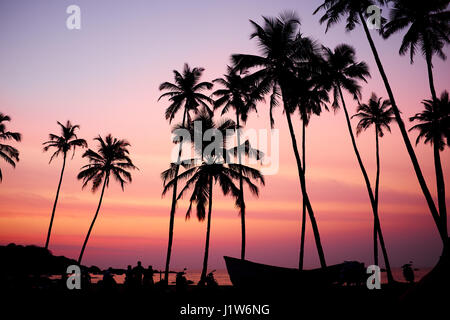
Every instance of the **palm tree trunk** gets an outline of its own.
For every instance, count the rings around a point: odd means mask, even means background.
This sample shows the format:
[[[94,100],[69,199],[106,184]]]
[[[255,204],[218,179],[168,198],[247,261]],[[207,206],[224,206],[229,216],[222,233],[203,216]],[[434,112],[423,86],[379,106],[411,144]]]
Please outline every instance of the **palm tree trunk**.
[[[435,169],[437,186],[439,203],[440,209],[440,214],[444,230],[447,234],[447,216],[445,198],[445,182],[440,157],[439,141],[434,140],[436,141],[433,143],[434,155]],[[445,202],[442,205],[441,202]]]
[[[105,189],[109,179],[109,175],[108,173],[105,177],[104,183],[103,185],[101,194],[98,206],[96,212],[92,221],[89,229],[82,247],[78,260],[78,264],[81,265],[81,262],[84,254],[85,248],[89,239],[91,232],[98,215],[102,202],[104,194]]]
[[[45,249],[48,249],[50,238],[55,213],[58,200],[64,172],[66,163],[66,153],[64,153],[62,170],[61,171],[59,182],[55,199],[53,207],[52,212],[50,223],[47,236],[45,247]]]
[[[208,263],[209,249],[210,237],[211,221],[212,205],[213,193],[212,195],[213,189],[213,178],[211,175],[209,183],[209,204],[207,220],[207,229],[205,247],[203,266],[201,275],[200,280],[200,284],[204,284],[206,277]]]
[[[344,111],[349,132],[354,150],[361,170],[363,175],[368,192],[371,204],[374,217],[375,227],[377,231],[380,240],[380,244],[385,262],[387,273],[388,281],[392,282],[394,281],[385,245],[384,240],[381,229],[380,220],[379,222],[378,212],[377,208],[368,176],[357,147],[355,138],[353,133],[349,115],[346,106],[344,98],[340,86],[338,86],[340,96]]]
[[[171,206],[169,226],[169,233],[168,246],[166,258],[165,270],[165,274],[164,279],[166,284],[168,284],[169,278],[170,261],[171,257],[173,239],[174,221],[175,214],[176,210],[177,196],[177,187],[179,167],[181,159],[183,139],[180,143],[176,170],[175,168],[175,173]],[[184,110],[182,125],[185,127],[186,116],[187,114],[187,109]]]
[[[304,172],[302,167],[294,131],[291,118],[289,112],[285,111],[290,133],[294,152],[297,164],[298,172],[302,193],[303,198],[305,202],[306,207],[308,211],[311,224],[319,257],[320,263],[322,268],[326,268],[326,263],[319,232],[312,207],[306,190],[306,185]],[[285,100],[284,102],[285,106],[287,105]]]
[[[434,143],[434,149],[435,167],[437,188],[438,202],[439,212],[444,230],[448,236],[447,225],[447,213],[446,209],[445,186],[440,159],[439,143]],[[426,57],[429,80],[430,89],[432,96],[433,103],[436,104],[438,99],[436,93],[432,69],[432,57],[431,53],[427,52]]]
[[[376,160],[377,170],[376,174],[375,193],[375,205],[377,209],[377,213],[378,211],[379,205],[379,188],[380,166],[379,145],[378,127],[376,126],[375,130],[376,136]],[[373,232],[374,240],[374,264],[379,266],[378,261],[378,249],[377,232],[375,221],[374,222],[374,228]]]
[[[243,186],[243,177],[241,163],[242,165],[242,156],[240,146],[240,119],[239,112],[237,109],[236,113],[237,135],[238,155],[239,171],[239,175],[240,205],[241,227],[241,233],[242,237],[241,244],[241,259],[244,260],[245,258],[246,240],[246,236],[245,213],[245,206]]]
[[[434,83],[434,79],[432,69],[433,68],[432,61],[432,55],[429,50],[427,50],[426,55],[427,69],[428,73],[429,83],[431,93],[433,101],[436,102],[437,100],[437,96]]]
[[[410,141],[403,121],[401,117],[400,112],[396,104],[395,99],[376,48],[362,13],[360,11],[359,16],[372,51],[377,65],[386,88],[392,107],[397,122],[408,153],[410,157],[418,180],[421,188],[426,200],[444,246],[446,245],[448,237],[443,226],[434,202],[423,175],[415,153]]]
[[[301,201],[303,202],[302,214],[301,235],[300,251],[299,260],[299,270],[303,270],[304,260],[304,244],[305,240],[306,218],[306,209],[305,198]],[[302,153],[303,167],[303,171],[305,175],[305,180],[306,178],[306,136],[305,138],[306,132],[306,126],[304,120],[302,123]]]

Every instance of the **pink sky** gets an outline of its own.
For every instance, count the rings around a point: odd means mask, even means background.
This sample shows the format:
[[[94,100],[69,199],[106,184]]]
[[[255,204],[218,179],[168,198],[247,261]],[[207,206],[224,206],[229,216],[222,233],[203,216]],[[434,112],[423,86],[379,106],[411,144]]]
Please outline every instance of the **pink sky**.
[[[369,63],[372,78],[363,90],[363,102],[374,92],[383,97],[387,97],[367,42],[360,27],[352,33],[345,33],[341,24],[326,33],[312,12],[321,1],[237,1],[219,2],[105,1],[77,1],[82,13],[82,30],[70,31],[65,28],[66,8],[73,1],[11,1],[0,3],[0,74],[0,111],[11,116],[10,130],[23,132],[23,143],[17,144],[22,158],[15,171],[1,162],[4,180],[0,187],[0,243],[44,244],[61,166],[61,158],[48,165],[50,154],[43,153],[41,145],[50,132],[57,133],[56,121],[71,121],[82,126],[79,135],[95,147],[92,137],[109,133],[131,141],[132,158],[141,171],[134,172],[134,181],[122,193],[118,186],[110,186],[84,257],[86,264],[121,267],[139,260],[158,268],[163,266],[166,251],[170,197],[161,199],[162,183],[158,175],[168,167],[172,147],[170,127],[163,117],[167,101],[157,102],[159,83],[172,80],[172,69],[180,70],[185,62],[206,68],[203,79],[208,81],[223,75],[231,53],[257,53],[256,42],[248,40],[251,29],[248,18],[261,22],[260,15],[276,15],[285,9],[295,9],[303,20],[302,31],[331,47],[346,42],[356,48],[358,59]],[[372,215],[363,179],[350,143],[343,112],[325,114],[312,120],[307,132],[307,184],[319,227],[327,260],[329,264],[351,259],[372,263]],[[393,132],[381,139],[381,157],[380,216],[393,266],[398,266],[410,260],[419,266],[430,266],[437,260],[441,249],[438,234],[421,192],[397,127],[393,124]],[[278,174],[268,177],[258,200],[247,194],[248,259],[290,267],[297,266],[299,245],[300,189],[289,135],[281,109],[276,111],[276,125],[280,130],[280,169]],[[74,159],[68,163],[54,225],[50,248],[56,254],[77,257],[100,196],[83,189],[76,176],[84,161],[79,150]],[[405,120],[422,109],[421,100],[430,97],[425,63],[420,55],[412,66],[408,58],[398,56],[400,36],[384,41],[374,34],[375,40]],[[222,255],[238,256],[240,251],[240,221],[232,201],[218,196],[214,202],[210,266],[223,269]],[[201,267],[206,224],[193,219],[185,222],[186,201],[180,201],[177,212],[173,256],[173,268],[197,269]],[[358,144],[371,179],[375,178],[375,137],[371,130],[358,137]],[[415,149],[431,191],[436,194],[432,147],[420,145]],[[448,62],[435,59],[434,75],[438,93],[450,87]],[[269,128],[268,107],[261,103],[258,114],[251,114],[247,128]],[[306,267],[314,267],[319,264],[308,222]],[[450,176],[448,150],[441,154],[446,181]],[[355,102],[346,97],[351,115],[355,112]]]

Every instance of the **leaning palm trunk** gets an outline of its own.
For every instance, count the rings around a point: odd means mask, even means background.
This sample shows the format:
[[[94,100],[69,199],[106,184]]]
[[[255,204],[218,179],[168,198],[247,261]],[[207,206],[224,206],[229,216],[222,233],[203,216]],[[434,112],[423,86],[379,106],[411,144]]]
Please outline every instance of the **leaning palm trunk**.
[[[349,115],[346,106],[344,98],[340,86],[338,86],[340,96],[346,119],[347,124],[353,147],[355,153],[361,170],[364,177],[365,182],[368,192],[371,204],[374,217],[374,227],[377,231],[380,240],[380,244],[382,251],[384,259],[387,272],[388,280],[390,282],[394,281],[386,249],[379,219],[377,206],[375,200],[367,173],[362,161],[360,154],[357,147],[354,135],[352,129]]]
[[[306,189],[306,185],[304,172],[302,167],[294,131],[291,118],[289,112],[285,111],[288,124],[297,165],[303,199],[304,199],[306,208],[308,212],[311,223],[318,253],[320,262],[322,268],[326,268],[325,258],[320,238],[319,230],[317,225],[312,207]]]
[[[50,238],[55,213],[58,200],[61,186],[62,181],[66,163],[66,153],[64,153],[62,170],[61,171],[60,177],[59,181],[56,195],[53,207],[52,212],[50,223],[47,236],[45,247],[45,249],[48,249]]]
[[[302,213],[301,234],[300,250],[299,259],[299,270],[303,270],[304,260],[304,247],[306,227],[306,210],[305,199],[302,200],[303,204]],[[306,130],[306,126],[304,121],[302,124],[302,149],[303,171],[306,176],[306,136],[305,138]]]
[[[447,227],[447,216],[446,205],[445,190],[445,186],[441,163],[440,159],[439,148],[439,142],[435,141],[433,146],[434,150],[435,169],[436,175],[437,190],[438,200],[439,213],[442,221],[442,226],[444,229],[445,234],[448,234]],[[436,104],[438,100],[435,89],[432,68],[432,58],[431,53],[427,52],[426,55],[427,66],[429,82],[430,89],[432,96],[433,103]]]
[[[238,152],[239,174],[239,189],[240,193],[239,198],[240,196],[239,203],[240,207],[241,225],[241,233],[242,237],[241,244],[241,259],[244,260],[245,258],[246,240],[246,236],[245,213],[245,206],[243,186],[242,161],[241,149],[240,140],[240,127],[239,112],[236,110],[237,138]]]
[[[212,195],[213,189],[213,178],[211,175],[209,183],[209,204],[207,220],[207,229],[205,247],[203,266],[201,275],[200,280],[200,284],[204,284],[206,277],[208,263],[209,251],[210,236],[211,224],[212,202],[213,194]]]
[[[401,117],[400,112],[396,104],[394,96],[385,72],[374,43],[365,20],[361,12],[360,11],[359,17],[364,29],[366,36],[368,40],[376,62],[391,102],[393,111],[408,153],[410,157],[419,183],[426,200],[444,246],[446,246],[448,240],[448,236],[442,223],[441,219],[437,210],[430,192],[428,188],[419,164],[413,148],[410,141],[403,121]]]
[[[445,184],[441,162],[440,155],[439,142],[437,138],[433,144],[434,155],[435,169],[438,194],[439,205],[443,228],[445,228],[445,232],[447,233],[447,216],[445,198]],[[441,204],[441,199],[445,203]]]
[[[85,248],[89,239],[91,232],[97,218],[102,202],[104,194],[105,189],[109,179],[109,175],[108,173],[105,177],[104,183],[103,185],[101,194],[98,206],[92,222],[89,229],[82,247],[78,260],[78,264],[81,265],[81,262],[84,254]]]
[[[168,283],[169,271],[170,267],[170,263],[172,248],[173,239],[174,221],[177,199],[177,190],[178,176],[179,168],[181,160],[182,148],[183,140],[181,140],[179,150],[177,161],[177,165],[175,169],[174,181],[172,199],[170,215],[168,247],[167,252],[165,268],[165,274],[164,278],[167,285]],[[185,109],[182,124],[183,128],[185,127],[185,123],[186,119],[187,109]]]
[[[379,204],[379,191],[380,169],[380,165],[379,146],[379,142],[378,129],[379,128],[375,127],[376,139],[376,161],[377,169],[376,173],[375,194],[375,205],[377,209],[377,213],[378,212]],[[374,220],[373,238],[374,236],[374,264],[378,266],[378,245],[376,224]],[[380,228],[381,230],[381,225]]]
[[[426,55],[427,68],[429,83],[431,93],[433,101],[434,102],[438,101],[437,100],[437,96],[434,83],[434,79],[432,69],[433,68],[432,61],[432,56],[428,49]]]

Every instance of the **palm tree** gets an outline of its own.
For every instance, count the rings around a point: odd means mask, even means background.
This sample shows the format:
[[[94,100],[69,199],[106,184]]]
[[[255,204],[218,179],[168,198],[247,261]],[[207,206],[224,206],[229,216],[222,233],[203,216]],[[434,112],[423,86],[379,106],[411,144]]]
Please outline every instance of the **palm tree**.
[[[130,144],[128,141],[115,138],[110,134],[103,139],[100,135],[95,139],[99,144],[97,152],[89,149],[83,154],[83,158],[87,158],[89,163],[81,168],[81,170],[77,177],[79,180],[83,180],[83,188],[92,183],[91,191],[95,193],[102,184],[102,190],[98,206],[82,247],[78,260],[78,264],[81,264],[82,258],[93,227],[98,215],[102,202],[105,190],[109,185],[111,175],[121,186],[124,191],[124,184],[132,182],[132,177],[129,170],[137,169],[132,162],[129,156],[128,148]]]
[[[393,278],[379,221],[378,212],[375,200],[368,175],[361,158],[353,132],[348,111],[346,105],[343,94],[342,89],[346,90],[353,96],[355,100],[359,100],[361,96],[361,87],[358,83],[358,79],[366,82],[366,78],[371,77],[366,62],[356,62],[355,51],[350,45],[342,44],[337,46],[334,50],[324,47],[324,58],[326,62],[326,70],[324,74],[324,82],[333,92],[333,106],[335,109],[339,108],[341,102],[345,115],[346,121],[352,144],[359,165],[364,178],[372,208],[375,223],[375,227],[379,236],[387,271],[389,281],[393,281]]]
[[[322,113],[322,108],[329,110],[325,103],[329,101],[327,91],[315,85],[313,80],[309,80],[305,86],[301,86],[299,87],[308,90],[298,90],[299,96],[299,109],[302,121],[302,152],[303,170],[306,178],[306,129],[309,124],[313,114],[318,116]],[[301,232],[301,239],[299,259],[299,270],[303,270],[304,262],[304,249],[306,230],[306,203],[304,198],[303,200]]]
[[[256,111],[256,102],[262,100],[262,96],[257,93],[257,89],[249,79],[244,77],[234,68],[228,66],[227,71],[223,78],[219,78],[212,81],[222,85],[224,88],[216,90],[212,95],[217,97],[214,103],[214,108],[217,109],[223,107],[222,111],[222,115],[226,113],[230,108],[234,109],[236,116],[237,149],[238,163],[240,166],[242,163],[242,153],[249,153],[249,145],[248,141],[241,145],[240,121],[246,123],[249,112]],[[239,185],[240,197],[239,195],[241,224],[241,233],[242,237],[241,244],[241,259],[245,259],[246,237],[245,212],[245,205],[243,185],[243,178],[241,170],[240,172]],[[255,157],[259,158],[258,153]]]
[[[365,11],[369,6],[374,4],[374,1],[368,0],[325,0],[324,3],[315,10],[314,14],[321,10],[325,10],[325,14],[320,19],[321,23],[327,22],[326,32],[332,26],[338,23],[344,17],[346,17],[346,30],[350,31],[354,29],[357,23],[361,23],[375,59],[378,68],[382,78],[392,105],[393,112],[412,163],[420,186],[424,195],[433,218],[445,248],[450,241],[441,222],[440,218],[432,197],[425,180],[419,164],[413,147],[410,140],[404,123],[397,105],[390,85],[368,27],[364,17]],[[378,0],[377,3],[384,4],[389,1],[382,0]]]
[[[72,125],[70,121],[66,121],[66,126],[59,122],[56,123],[60,126],[61,131],[61,135],[49,134],[49,140],[43,143],[44,146],[43,151],[46,152],[51,148],[56,148],[55,152],[51,156],[49,163],[51,163],[53,159],[57,157],[62,153],[63,157],[63,163],[59,181],[56,196],[54,201],[50,223],[46,240],[45,248],[48,249],[53,222],[60,191],[62,181],[66,163],[66,158],[69,151],[73,149],[72,159],[74,155],[76,147],[87,148],[87,142],[83,139],[79,139],[76,134],[76,130],[80,128],[79,125]]]
[[[313,114],[319,116],[324,109],[328,110],[326,103],[330,101],[327,90],[322,85],[321,81],[322,73],[321,66],[323,62],[321,55],[317,53],[315,59],[308,59],[307,63],[300,65],[296,71],[296,75],[291,81],[288,89],[289,93],[289,98],[292,104],[297,106],[302,123],[302,154],[303,170],[306,176],[306,129]],[[303,270],[304,258],[304,248],[306,229],[306,202],[303,198],[300,247],[299,258],[299,270]],[[314,61],[316,59],[319,61]]]
[[[185,64],[182,74],[176,70],[173,71],[175,83],[165,82],[160,85],[159,90],[168,90],[159,97],[158,101],[162,98],[167,97],[170,103],[165,112],[165,116],[169,123],[173,120],[176,114],[179,110],[183,110],[183,117],[182,124],[184,128],[190,119],[190,111],[197,113],[197,108],[201,105],[207,110],[212,113],[207,104],[213,102],[212,99],[202,93],[205,89],[210,90],[214,84],[207,82],[200,82],[204,69],[202,68],[195,68],[191,69],[188,64]],[[173,190],[170,216],[168,245],[165,269],[165,280],[168,284],[168,279],[173,238],[174,221],[177,199],[177,179],[175,179],[175,183]],[[177,177],[178,175],[182,149],[182,140],[180,143],[177,162],[171,165],[173,177]]]
[[[7,115],[0,113],[0,141],[4,141],[13,140],[20,143],[22,137],[20,133],[7,131],[5,123],[11,121],[11,118]],[[19,151],[15,148],[9,145],[0,143],[0,157],[6,162],[15,168],[16,164],[19,160]],[[0,169],[0,183],[3,179],[1,168]]]
[[[317,224],[309,197],[307,193],[306,186],[305,177],[293,127],[291,115],[295,110],[295,106],[290,101],[288,94],[290,82],[292,80],[294,71],[299,61],[300,61],[310,54],[313,41],[310,38],[304,37],[298,32],[300,21],[298,17],[293,13],[285,13],[277,18],[263,17],[264,21],[264,27],[250,20],[255,30],[251,35],[251,38],[256,38],[260,49],[263,54],[262,56],[243,54],[236,54],[231,57],[238,70],[244,70],[254,68],[259,68],[252,76],[260,79],[259,87],[264,88],[261,92],[270,93],[270,111],[271,125],[275,124],[271,112],[279,103],[280,97],[283,102],[283,107],[288,124],[294,153],[296,160],[302,195],[305,200],[307,209],[311,223],[321,266],[325,268],[326,264]]]
[[[440,192],[445,201],[445,184],[440,157],[440,151],[444,150],[446,144],[450,147],[450,106],[449,95],[447,91],[444,91],[439,99],[435,102],[431,100],[422,101],[425,107],[425,110],[410,118],[410,121],[416,121],[420,123],[414,126],[410,130],[419,130],[419,135],[415,143],[418,144],[423,137],[425,143],[429,143],[433,145],[435,168],[438,196]],[[446,212],[444,209],[440,214],[443,226],[447,229],[447,217]]]
[[[412,64],[418,46],[426,59],[430,90],[433,102],[438,103],[433,76],[433,66],[432,61],[433,55],[436,55],[445,61],[446,56],[443,50],[444,46],[450,42],[450,11],[447,10],[449,0],[421,1],[393,0],[394,5],[390,12],[390,21],[384,26],[383,37],[387,38],[409,26],[408,30],[403,38],[399,53],[404,56],[409,49],[411,62]],[[446,216],[446,206],[445,191],[440,184],[438,187],[438,199],[439,213],[441,217]],[[442,227],[446,229],[448,225],[444,224]]]
[[[375,195],[374,194],[375,205],[378,212],[379,195],[380,165],[379,138],[384,136],[383,128],[390,132],[390,124],[393,119],[393,113],[390,107],[390,100],[382,100],[382,98],[378,98],[373,92],[368,104],[360,104],[357,109],[357,113],[351,117],[360,118],[357,127],[357,135],[371,127],[372,125],[375,127],[376,145],[376,161],[377,167],[376,172]],[[374,229],[373,233],[374,245],[374,264],[378,266],[378,247],[376,223],[374,221]],[[381,224],[380,229],[381,231]]]
[[[226,153],[230,151],[226,149],[227,139],[230,135],[231,129],[236,129],[236,124],[230,120],[224,120],[219,123],[215,123],[212,116],[206,112],[201,112],[190,125],[191,134],[199,134],[203,137],[206,131],[214,128],[222,138],[216,137],[217,148],[220,152],[212,151],[211,153],[207,152],[208,142],[203,140],[199,143],[194,140],[194,149],[201,160],[201,164],[196,166],[192,164],[186,166],[187,170],[171,180],[167,182],[168,176],[163,175],[166,183],[162,194],[174,187],[177,180],[187,180],[186,184],[180,192],[178,200],[193,186],[193,190],[190,199],[190,204],[186,214],[186,219],[189,219],[192,211],[192,204],[196,206],[197,217],[200,221],[204,221],[206,217],[206,204],[208,204],[207,227],[203,265],[202,271],[199,284],[204,284],[207,271],[211,228],[211,219],[213,199],[213,185],[218,182],[224,195],[231,195],[235,200],[236,207],[241,207],[242,203],[240,199],[241,192],[234,182],[242,178],[253,194],[258,195],[259,193],[258,187],[252,182],[252,179],[264,184],[264,178],[259,170],[240,164],[226,163],[227,157]]]

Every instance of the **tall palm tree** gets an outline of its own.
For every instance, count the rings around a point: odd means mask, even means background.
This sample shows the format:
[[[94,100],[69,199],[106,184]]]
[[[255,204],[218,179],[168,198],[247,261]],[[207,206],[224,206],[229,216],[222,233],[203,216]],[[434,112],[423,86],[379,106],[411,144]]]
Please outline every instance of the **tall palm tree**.
[[[304,92],[299,97],[299,106],[302,122],[302,152],[303,170],[305,174],[305,180],[306,178],[306,129],[309,124],[313,114],[318,116],[322,113],[322,108],[328,110],[328,109],[325,103],[329,101],[327,92],[322,88],[316,86],[314,87],[310,87],[309,90],[298,90],[299,93]],[[303,270],[304,262],[304,250],[306,230],[306,203],[304,198],[303,200],[301,232],[301,239],[299,259],[299,270]],[[302,88],[307,88],[315,82],[309,80],[309,84]]]
[[[394,120],[392,111],[389,100],[382,100],[382,98],[378,98],[376,94],[373,93],[367,104],[360,104],[357,109],[357,113],[351,117],[360,118],[357,127],[357,135],[371,127],[372,125],[375,127],[376,145],[376,163],[377,167],[376,172],[375,193],[374,198],[376,207],[378,212],[379,194],[380,166],[379,137],[384,137],[383,128],[390,132],[390,124],[392,120]],[[374,264],[378,266],[378,247],[376,223],[374,222],[373,236],[374,244]],[[381,231],[381,224],[380,229]]]
[[[190,118],[190,111],[197,113],[198,106],[202,106],[211,113],[208,103],[213,103],[212,99],[202,93],[205,90],[210,90],[214,84],[207,82],[200,82],[204,69],[196,67],[191,69],[187,63],[181,73],[174,69],[174,83],[169,82],[165,82],[160,85],[159,90],[166,90],[167,92],[161,95],[158,100],[167,97],[170,103],[165,112],[166,119],[171,123],[177,113],[182,109],[183,115],[182,125],[185,127]],[[173,239],[174,220],[177,200],[177,179],[175,179],[175,184],[173,188],[169,227],[169,235],[165,269],[165,280],[168,284],[168,279]],[[175,178],[178,176],[182,150],[182,139],[179,146],[178,158],[176,163],[171,164],[172,174]]]
[[[13,140],[20,143],[22,137],[20,133],[7,131],[5,123],[11,121],[11,118],[7,115],[0,113],[0,141],[4,141]],[[6,162],[15,168],[16,164],[19,160],[19,151],[15,148],[7,144],[0,143],[0,157]],[[3,179],[1,168],[0,169],[0,183]]]
[[[316,59],[309,59],[305,65],[300,65],[296,71],[296,75],[291,81],[288,90],[290,92],[289,97],[293,105],[297,106],[302,123],[302,155],[303,169],[306,181],[306,129],[313,114],[319,116],[324,109],[328,110],[326,103],[330,101],[327,90],[323,87],[321,82],[322,72],[320,65],[323,61],[320,54],[318,52],[316,58],[320,61],[312,61]],[[303,270],[304,258],[304,249],[306,230],[306,202],[303,198],[300,247],[299,258],[299,270]],[[319,67],[317,67],[316,63],[319,63]]]
[[[427,68],[430,89],[433,101],[438,104],[438,99],[434,83],[432,57],[436,55],[445,61],[446,56],[443,50],[444,46],[450,42],[450,12],[447,8],[449,3],[448,0],[420,1],[394,0],[390,13],[390,21],[384,26],[383,35],[386,39],[391,35],[409,27],[403,39],[399,53],[404,56],[409,49],[411,62],[412,64],[417,47],[420,47],[421,51],[425,57]],[[439,213],[441,217],[447,215],[446,208],[445,191],[440,184],[438,187],[438,201]],[[448,228],[445,223],[442,228]]]
[[[97,209],[88,231],[78,259],[78,264],[81,264],[82,258],[93,227],[98,215],[102,202],[105,190],[109,185],[111,176],[118,182],[123,190],[126,183],[132,183],[132,177],[129,170],[137,169],[130,158],[128,148],[130,144],[128,141],[115,138],[110,134],[103,139],[100,135],[95,139],[99,144],[97,151],[89,149],[83,154],[83,158],[87,158],[89,163],[81,168],[81,170],[77,177],[79,180],[83,180],[83,188],[92,183],[91,192],[97,191],[101,185],[103,185]]]
[[[56,148],[55,152],[51,156],[49,163],[51,163],[53,159],[57,157],[61,154],[63,155],[63,163],[62,167],[59,181],[56,195],[53,206],[51,218],[46,240],[45,248],[48,249],[53,222],[60,191],[61,185],[66,164],[67,153],[71,150],[73,150],[72,159],[74,155],[76,147],[87,148],[87,143],[84,139],[80,139],[77,137],[76,130],[80,128],[79,125],[72,125],[70,121],[66,121],[66,125],[64,125],[58,121],[57,123],[60,127],[61,131],[61,135],[53,134],[49,134],[49,140],[43,143],[44,146],[43,151],[46,152],[51,148]]]
[[[414,150],[408,135],[404,122],[402,118],[389,82],[377,50],[364,17],[367,8],[376,2],[369,0],[327,0],[315,10],[314,14],[321,10],[325,10],[325,14],[319,19],[321,23],[327,22],[326,32],[332,26],[338,23],[344,16],[347,22],[346,27],[347,32],[353,30],[357,24],[361,23],[373,54],[391,103],[395,118],[398,125],[408,153],[414,168],[419,184],[427,202],[429,209],[437,228],[445,248],[450,245],[450,241],[441,222],[438,212],[425,180]],[[384,4],[389,1],[379,0],[375,3]]]
[[[222,115],[226,113],[230,108],[234,109],[236,117],[237,151],[238,165],[242,164],[242,157],[245,152],[249,153],[248,142],[241,144],[241,134],[240,130],[241,126],[240,122],[246,123],[248,115],[251,111],[256,111],[256,103],[262,99],[262,96],[257,93],[257,89],[249,78],[245,78],[234,68],[227,66],[227,73],[223,78],[219,78],[212,81],[222,85],[224,88],[216,90],[212,95],[217,97],[214,103],[214,109],[222,108]],[[239,198],[240,206],[241,228],[241,259],[245,259],[246,239],[245,210],[245,206],[243,182],[243,176],[240,168],[239,188],[240,194]],[[258,159],[259,154],[256,155]]]
[[[191,134],[200,134],[203,136],[207,130],[215,129],[223,139],[216,140],[219,152],[213,151],[211,153],[207,152],[208,144],[204,139],[199,143],[194,140],[194,149],[202,163],[196,166],[192,164],[182,173],[177,177],[165,183],[163,194],[175,186],[176,180],[187,180],[177,199],[181,198],[192,186],[193,190],[190,199],[190,205],[186,214],[186,219],[189,219],[192,211],[192,204],[196,206],[197,217],[200,221],[204,221],[207,217],[207,227],[203,265],[199,284],[203,285],[206,277],[208,262],[211,227],[211,219],[213,199],[213,185],[218,182],[224,195],[231,195],[235,200],[236,207],[241,207],[242,203],[240,199],[241,192],[234,182],[242,178],[253,194],[258,195],[259,193],[258,187],[251,180],[256,180],[264,185],[264,178],[259,170],[240,164],[226,163],[227,157],[227,140],[231,128],[235,128],[236,124],[230,120],[224,120],[217,124],[207,112],[201,112],[194,120],[191,124],[190,128]],[[208,204],[208,214],[206,218],[206,204]]]
[[[339,108],[341,103],[345,114],[346,121],[352,144],[361,171],[363,175],[371,204],[375,223],[375,227],[378,233],[387,271],[388,281],[393,281],[393,278],[385,245],[379,221],[378,212],[375,200],[369,178],[358,149],[356,143],[351,124],[349,113],[347,109],[342,90],[343,88],[352,95],[354,99],[359,101],[361,94],[361,87],[358,83],[358,79],[366,82],[366,78],[371,76],[366,62],[356,62],[355,51],[350,45],[342,44],[337,46],[334,50],[324,47],[324,58],[326,62],[326,70],[324,74],[324,82],[332,90],[334,99],[332,104],[335,109]]]
[[[410,118],[410,121],[416,121],[420,123],[414,126],[410,130],[415,130],[419,131],[419,135],[416,141],[416,145],[423,138],[425,143],[429,143],[433,145],[435,168],[437,186],[437,190],[440,190],[445,201],[445,182],[440,157],[440,151],[444,150],[446,144],[450,147],[450,106],[449,95],[447,91],[444,91],[439,99],[435,102],[431,100],[422,101],[425,107],[425,110]],[[447,218],[446,211],[444,210],[440,212],[441,219],[447,233]]]
[[[256,38],[260,49],[263,55],[262,56],[243,54],[236,54],[231,57],[238,70],[244,70],[254,68],[259,68],[252,76],[260,79],[259,87],[265,88],[264,93],[270,93],[270,111],[271,125],[274,124],[272,113],[273,108],[277,106],[281,98],[290,133],[294,153],[296,160],[302,195],[305,200],[307,209],[311,223],[321,266],[326,268],[326,263],[320,238],[319,230],[315,218],[314,213],[306,188],[305,176],[302,166],[302,162],[299,153],[291,117],[296,108],[290,101],[288,94],[290,82],[292,80],[294,71],[299,61],[303,60],[311,51],[313,41],[310,38],[304,37],[298,32],[300,21],[298,17],[293,13],[282,13],[279,18],[263,17],[265,25],[261,26],[250,20],[254,28],[251,38]]]

